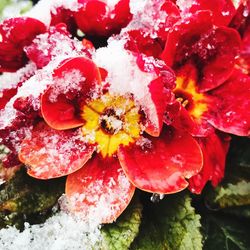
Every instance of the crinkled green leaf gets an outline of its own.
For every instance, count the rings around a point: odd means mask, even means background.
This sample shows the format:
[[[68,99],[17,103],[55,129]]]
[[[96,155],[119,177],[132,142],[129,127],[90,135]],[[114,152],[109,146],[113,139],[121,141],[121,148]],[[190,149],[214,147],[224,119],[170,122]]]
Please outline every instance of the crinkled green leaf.
[[[236,206],[250,205],[250,182],[243,180],[233,184],[232,183],[228,183],[223,185],[218,186],[214,191],[210,191],[210,192],[207,199],[208,199],[209,204],[210,204],[219,208],[225,208],[229,207]]]
[[[240,220],[237,218],[230,216],[215,216],[209,215],[204,219],[206,219],[204,224],[206,231],[206,239],[204,245],[204,250],[218,249],[221,250],[248,250],[250,245],[249,234],[249,221],[244,220]]]
[[[141,225],[139,234],[132,246],[132,250],[152,250],[150,249],[159,250],[165,249],[176,250],[184,250],[188,249],[193,250],[202,250],[202,235],[200,231],[201,227],[200,220],[200,215],[196,214],[194,209],[191,204],[191,199],[189,195],[184,193],[173,195],[167,196],[157,204],[149,203],[146,208],[144,206],[143,215],[143,221]]]
[[[136,197],[135,197],[123,214],[121,215],[115,223],[111,224],[104,225],[101,231],[103,238],[102,245],[101,249],[116,250],[123,250],[128,249],[133,241],[137,235],[139,231],[139,227],[141,222],[142,212],[142,205]]]
[[[32,221],[32,216],[36,217],[37,223],[41,221],[39,220],[52,208],[64,191],[64,179],[59,179],[47,181],[43,181],[35,179],[27,175],[25,170],[23,169],[17,172],[13,178],[4,184],[0,188],[0,227],[3,227],[7,225],[15,225],[21,228],[25,220],[29,222]]]

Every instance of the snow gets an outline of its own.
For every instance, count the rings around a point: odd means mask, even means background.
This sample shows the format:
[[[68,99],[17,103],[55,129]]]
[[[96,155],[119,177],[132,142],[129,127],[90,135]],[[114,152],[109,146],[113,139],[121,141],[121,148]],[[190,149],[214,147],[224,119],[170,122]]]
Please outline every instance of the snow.
[[[51,21],[51,13],[56,14],[57,10],[56,9],[60,7],[73,11],[77,11],[81,5],[77,3],[79,2],[76,0],[40,0],[32,9],[24,14],[24,16],[26,16],[34,18],[39,20],[45,24],[48,27]]]
[[[24,1],[26,0],[20,1],[15,0],[10,2],[12,3],[8,5],[6,5],[1,14],[0,20],[2,20],[13,17],[19,16],[20,14],[21,13],[28,10],[32,7],[32,2],[30,1]]]
[[[198,5],[197,4],[195,0],[177,0],[176,3],[176,4],[182,12],[184,12],[189,9],[194,5]]]
[[[112,170],[113,176],[109,176],[104,173],[104,177],[100,174],[96,177],[91,180],[91,176],[81,179],[82,185],[86,187],[83,193],[75,193],[75,195],[71,195],[70,198],[66,198],[60,205],[62,209],[72,211],[77,211],[78,207],[78,204],[87,203],[79,213],[83,217],[95,224],[95,223],[99,224],[105,221],[113,221],[117,216],[121,212],[122,212],[121,208],[126,208],[128,201],[131,185],[129,181],[121,168],[115,170],[113,167]]]
[[[82,89],[82,85],[86,78],[82,76],[82,74],[79,70],[75,69],[72,70],[67,72],[64,72],[62,76],[62,77],[54,79],[53,90],[50,95],[48,99],[52,102],[56,102],[57,101],[57,97],[61,94],[66,94],[70,92],[71,91],[78,91],[78,92]]]
[[[157,77],[155,73],[149,73],[141,71],[138,66],[136,61],[137,59],[132,53],[124,49],[124,41],[121,40],[109,39],[108,47],[99,48],[93,56],[93,60],[98,66],[103,68],[107,70],[108,74],[106,81],[110,84],[109,93],[116,95],[121,95],[125,96],[128,95],[133,94],[135,101],[137,101],[142,108],[146,110],[148,117],[152,122],[158,120],[157,115],[154,104],[152,103],[151,94],[149,91],[149,83]]]
[[[24,67],[13,73],[8,73],[6,72],[1,75],[0,76],[0,97],[2,97],[1,94],[2,94],[1,91],[3,91],[5,89],[11,89],[16,87],[18,83],[22,82],[34,74],[35,70],[37,69],[35,64],[31,62]]]
[[[0,230],[0,249],[9,250],[25,249],[26,250],[65,250],[72,249],[70,250],[85,249],[83,250],[99,249],[98,245],[102,239],[100,230],[100,226],[92,222],[92,223],[87,222],[76,216],[73,216],[63,212],[59,212],[59,213],[48,219],[44,224],[38,225],[30,225],[27,223],[25,223],[25,228],[23,232],[21,232],[14,227],[9,227],[9,228]]]

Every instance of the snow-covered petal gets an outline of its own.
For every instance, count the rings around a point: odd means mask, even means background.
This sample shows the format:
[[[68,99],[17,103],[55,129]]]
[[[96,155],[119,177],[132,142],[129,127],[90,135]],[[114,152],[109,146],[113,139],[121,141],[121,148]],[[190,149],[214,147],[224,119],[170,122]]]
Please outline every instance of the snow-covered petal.
[[[23,17],[18,17],[16,18],[12,18],[4,20],[0,25],[0,38],[1,36],[0,45],[0,72],[11,71],[9,72],[15,71],[23,66],[28,61],[23,50],[24,46],[29,45],[34,38],[39,34],[44,33],[46,29],[45,25],[40,21],[33,18]]]
[[[94,63],[90,60],[84,57],[76,57],[67,60],[58,67],[54,72],[53,79],[54,83],[49,87],[43,95],[41,101],[41,107],[42,115],[45,120],[52,128],[61,130],[66,129],[77,127],[83,124],[83,121],[80,116],[80,104],[88,95],[95,85],[100,83],[100,74],[98,69]]]
[[[68,176],[66,184],[66,195],[68,198],[69,206],[69,210],[82,213],[84,217],[94,219],[100,223],[111,223],[117,219],[127,206],[134,194],[135,188],[129,181],[122,170],[118,160],[115,158],[103,158],[100,156],[94,155],[92,159],[87,162],[80,170]]]
[[[91,157],[95,149],[94,145],[88,145],[83,139],[80,130],[72,130],[62,131],[54,130],[41,121],[33,130],[30,137],[27,137],[23,140],[19,154],[19,158],[28,168],[28,174],[36,178],[43,179],[49,179],[64,176],[73,173],[82,167]]]

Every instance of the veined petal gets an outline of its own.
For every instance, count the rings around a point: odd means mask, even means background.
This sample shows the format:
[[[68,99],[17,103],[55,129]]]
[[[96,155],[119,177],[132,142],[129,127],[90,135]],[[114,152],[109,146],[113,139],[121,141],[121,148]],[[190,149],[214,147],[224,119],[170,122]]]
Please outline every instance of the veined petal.
[[[36,178],[43,179],[47,179],[64,176],[72,173],[76,171],[84,165],[92,155],[95,149],[94,145],[88,145],[83,141],[79,130],[58,131],[51,128],[41,121],[34,129],[30,137],[23,140],[19,154],[19,158],[28,168],[28,174]]]
[[[95,64],[90,60],[84,57],[78,57],[66,60],[61,66],[54,71],[54,84],[49,87],[42,97],[41,105],[41,109],[44,120],[49,124],[52,128],[60,130],[78,127],[84,123],[80,113],[80,103],[87,97],[91,90],[95,85],[100,83],[101,80],[99,71]]]
[[[118,151],[118,157],[121,165],[125,173],[131,182],[138,188],[150,192],[162,194],[166,194],[178,192],[184,189],[188,186],[188,182],[185,179],[197,174],[200,170],[203,162],[201,150],[197,142],[186,132],[168,127],[164,128],[159,138],[149,137],[151,136],[143,137],[137,141],[137,143],[127,146],[121,146]]]
[[[66,184],[66,195],[69,201],[69,208],[71,211],[80,212],[87,218],[93,218],[101,223],[111,223],[118,218],[121,213],[122,213],[129,203],[134,194],[135,188],[129,181],[123,172],[117,159],[113,158],[106,158],[104,159],[100,156],[94,155],[92,159],[87,162],[83,168],[76,172],[68,176]]]
[[[196,175],[189,179],[189,188],[193,193],[200,194],[205,185],[209,181],[211,181],[213,186],[216,187],[223,177],[224,176],[225,162],[230,143],[230,137],[221,133],[217,132],[209,135],[209,136],[197,139],[198,142],[203,152],[204,162],[202,170]]]
[[[208,122],[218,129],[224,132],[234,134],[240,136],[250,136],[250,98],[249,100],[250,92],[250,77],[237,70],[236,70],[229,80],[215,90],[211,91],[211,95],[215,100],[216,105],[212,105],[207,115]]]

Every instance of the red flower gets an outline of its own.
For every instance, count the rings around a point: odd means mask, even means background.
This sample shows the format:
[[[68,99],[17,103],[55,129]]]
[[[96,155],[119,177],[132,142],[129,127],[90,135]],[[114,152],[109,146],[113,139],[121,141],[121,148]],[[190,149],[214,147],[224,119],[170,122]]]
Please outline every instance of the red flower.
[[[35,19],[26,17],[20,17],[16,18],[11,18],[4,21],[0,25],[0,72],[8,71],[13,72],[25,65],[27,58],[23,49],[25,46],[29,45],[34,38],[39,34],[44,33],[46,29],[45,25],[41,22]]]
[[[129,9],[129,0],[106,1],[98,0],[77,0],[81,6],[77,12],[75,12],[75,19],[78,26],[84,33],[88,35],[105,36],[105,37],[115,33],[119,33],[122,28],[126,26],[129,22],[132,16]]]
[[[170,32],[162,55],[163,60],[170,66],[177,70],[186,63],[191,61],[197,68],[199,73],[198,84],[199,91],[203,92],[214,88],[225,82],[231,74],[234,68],[235,58],[240,48],[240,37],[237,31],[231,28],[223,27],[213,27],[213,20],[209,11],[200,11],[190,17],[183,20],[175,25]]]
[[[68,175],[66,185],[66,194],[69,200],[70,209],[74,211],[80,211],[87,215],[100,215],[100,221],[104,223],[111,222],[119,216],[129,203],[133,195],[135,187],[150,192],[163,194],[177,192],[187,187],[188,183],[185,179],[198,173],[202,165],[202,157],[200,149],[196,141],[186,132],[169,127],[162,128],[163,112],[169,96],[164,94],[163,78],[159,67],[151,61],[149,62],[136,59],[128,52],[124,50],[120,54],[124,60],[131,60],[132,65],[127,65],[116,59],[107,64],[106,85],[102,87],[99,69],[91,60],[83,57],[74,58],[67,60],[58,68],[54,72],[53,78],[54,84],[50,86],[42,96],[41,108],[43,117],[46,123],[42,122],[37,125],[30,136],[23,141],[19,155],[20,160],[28,166],[28,173],[37,178],[45,179]],[[97,54],[95,60],[101,64],[105,54],[109,54],[117,44],[109,49],[102,49],[99,60]],[[128,77],[120,70],[119,65],[125,65],[127,74],[133,74]],[[118,65],[118,72],[114,68],[114,64]],[[122,83],[126,78],[132,81]],[[141,63],[139,68],[137,62]],[[139,87],[134,85],[140,83]],[[124,89],[118,93],[120,88]]]

